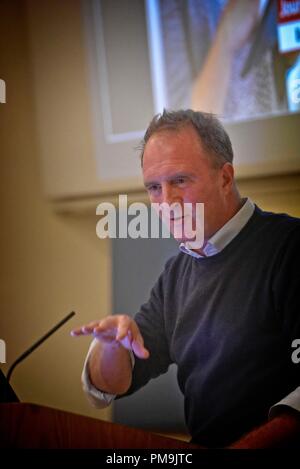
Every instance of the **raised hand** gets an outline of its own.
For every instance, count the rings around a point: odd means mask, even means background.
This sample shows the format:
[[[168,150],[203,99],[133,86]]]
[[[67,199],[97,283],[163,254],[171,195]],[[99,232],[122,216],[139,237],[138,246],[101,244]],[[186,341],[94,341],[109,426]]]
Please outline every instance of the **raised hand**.
[[[93,335],[96,339],[105,344],[109,344],[113,346],[121,346],[128,350],[132,350],[136,356],[143,359],[147,359],[150,355],[148,350],[144,346],[144,340],[135,321],[129,315],[111,315],[99,321],[94,321],[76,328],[71,331],[71,336]]]

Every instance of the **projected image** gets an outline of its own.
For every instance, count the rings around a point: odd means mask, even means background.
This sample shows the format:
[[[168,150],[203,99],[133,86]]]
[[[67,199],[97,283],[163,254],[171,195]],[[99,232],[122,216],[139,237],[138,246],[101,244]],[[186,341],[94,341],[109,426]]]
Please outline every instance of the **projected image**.
[[[216,113],[226,121],[239,121],[260,117],[284,114],[300,110],[300,59],[300,17],[291,4],[296,2],[269,0],[149,0],[147,6],[154,97],[157,113],[164,108],[175,109],[192,107],[193,109]],[[279,48],[278,39],[282,42]]]

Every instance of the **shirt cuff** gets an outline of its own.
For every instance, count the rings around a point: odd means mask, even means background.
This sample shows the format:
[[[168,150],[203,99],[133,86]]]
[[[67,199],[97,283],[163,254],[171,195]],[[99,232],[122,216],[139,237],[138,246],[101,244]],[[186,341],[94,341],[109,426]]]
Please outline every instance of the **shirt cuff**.
[[[116,395],[103,392],[97,388],[91,383],[89,375],[89,360],[91,353],[93,349],[97,343],[97,339],[94,339],[91,344],[88,351],[84,364],[82,373],[81,378],[83,389],[90,403],[95,407],[100,409],[109,406],[114,399],[115,399]],[[132,364],[132,368],[134,367],[135,361],[132,351],[130,351],[131,362]]]
[[[291,408],[299,412],[300,412],[300,386],[299,386],[292,392],[287,396],[270,408],[269,413],[269,419],[273,418],[277,415],[280,410],[280,406],[286,406]]]

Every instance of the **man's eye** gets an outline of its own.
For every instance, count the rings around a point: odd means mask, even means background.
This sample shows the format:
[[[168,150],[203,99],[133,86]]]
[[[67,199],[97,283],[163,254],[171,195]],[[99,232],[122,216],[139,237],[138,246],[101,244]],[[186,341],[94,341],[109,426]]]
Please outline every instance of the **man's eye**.
[[[152,186],[148,186],[147,190],[149,191],[147,192],[158,192],[160,190],[160,186],[158,185],[150,185]]]
[[[184,184],[186,182],[186,178],[182,177],[178,177],[180,178],[176,178],[175,183],[178,184]]]

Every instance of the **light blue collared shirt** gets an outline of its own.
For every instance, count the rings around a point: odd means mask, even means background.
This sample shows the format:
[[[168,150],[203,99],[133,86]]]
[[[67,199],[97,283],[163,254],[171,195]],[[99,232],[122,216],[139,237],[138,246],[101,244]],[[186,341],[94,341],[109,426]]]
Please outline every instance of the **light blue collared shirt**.
[[[249,198],[243,199],[244,201],[243,205],[239,211],[222,227],[209,239],[202,250],[204,254],[204,256],[188,248],[188,243],[181,243],[179,248],[183,252],[197,258],[209,257],[214,255],[222,251],[237,235],[247,223],[253,214],[255,209],[254,203]]]

